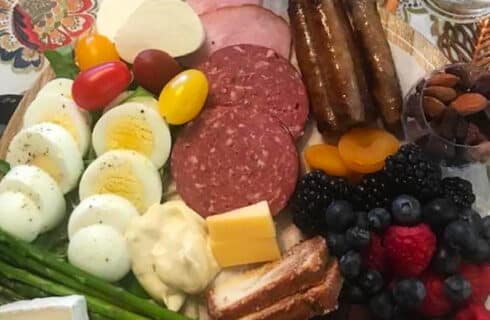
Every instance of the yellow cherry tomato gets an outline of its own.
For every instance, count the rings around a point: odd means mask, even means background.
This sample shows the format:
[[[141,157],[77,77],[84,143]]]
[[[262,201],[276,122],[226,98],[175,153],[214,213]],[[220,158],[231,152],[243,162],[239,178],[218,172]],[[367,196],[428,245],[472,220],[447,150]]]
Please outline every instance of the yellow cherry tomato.
[[[167,84],[162,91],[159,98],[159,109],[160,113],[166,120],[169,124],[180,125],[190,121],[198,115],[202,109],[206,100],[208,93],[208,82],[206,77],[200,70],[191,69],[182,72],[177,75],[171,80]]]
[[[82,71],[107,62],[118,61],[120,58],[115,46],[108,38],[102,35],[94,34],[81,37],[78,41],[75,48],[75,57],[79,67]]]

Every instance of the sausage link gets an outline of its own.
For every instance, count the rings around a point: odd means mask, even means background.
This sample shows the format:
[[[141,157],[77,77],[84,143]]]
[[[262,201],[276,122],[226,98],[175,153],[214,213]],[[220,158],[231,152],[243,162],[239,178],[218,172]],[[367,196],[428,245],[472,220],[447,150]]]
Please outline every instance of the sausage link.
[[[385,35],[375,0],[345,0],[354,28],[358,35],[359,40],[365,53],[367,64],[371,78],[370,83],[375,103],[388,129],[397,133],[400,131],[401,124],[402,94],[391,51],[386,37],[380,35]]]
[[[342,130],[331,105],[327,93],[325,80],[320,69],[319,57],[314,46],[314,35],[311,21],[312,13],[312,9],[310,1],[306,0],[290,0],[288,9],[297,59],[309,94],[312,109],[316,119],[319,131],[323,133],[330,132],[338,132]]]

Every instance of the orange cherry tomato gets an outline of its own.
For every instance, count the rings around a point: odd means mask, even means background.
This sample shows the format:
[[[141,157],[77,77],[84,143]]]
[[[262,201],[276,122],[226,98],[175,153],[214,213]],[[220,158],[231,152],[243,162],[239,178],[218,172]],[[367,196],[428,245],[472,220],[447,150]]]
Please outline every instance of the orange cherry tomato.
[[[118,61],[120,58],[115,46],[108,38],[102,35],[94,34],[81,37],[78,41],[75,48],[75,57],[79,67],[82,71],[107,62]]]

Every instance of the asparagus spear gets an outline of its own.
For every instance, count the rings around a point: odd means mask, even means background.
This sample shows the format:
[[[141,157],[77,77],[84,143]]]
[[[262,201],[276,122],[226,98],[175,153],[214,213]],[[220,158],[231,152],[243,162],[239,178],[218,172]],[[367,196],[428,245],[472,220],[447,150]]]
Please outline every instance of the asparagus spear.
[[[30,299],[50,297],[50,294],[38,289],[22,283],[10,280],[4,277],[0,277],[0,286],[8,288],[17,293],[23,297],[23,299]],[[90,320],[111,320],[108,318],[93,312],[89,312]],[[13,302],[8,300],[3,302],[4,303]],[[2,304],[1,297],[0,298],[0,304]]]
[[[49,297],[50,295],[42,290],[35,288],[20,282],[14,281],[11,280],[4,277],[0,277],[0,285],[9,289],[17,293],[23,297],[23,299],[27,299],[40,298]]]
[[[25,299],[22,296],[8,288],[1,286],[0,287],[0,296],[6,300],[7,300],[11,302],[21,300]]]
[[[133,311],[151,318],[161,320],[188,320],[188,318],[177,313],[161,307],[149,300],[138,297],[128,292],[123,289],[112,285],[79,269],[64,261],[59,260],[56,256],[46,251],[19,240],[0,229],[0,244],[20,258],[31,258],[44,266],[44,272],[39,274],[46,276],[46,270],[53,269],[70,277],[83,284],[91,292],[96,292],[103,295],[106,299],[112,303],[123,306]]]
[[[15,266],[28,270],[49,279],[62,284],[81,293],[88,294],[101,299],[107,300],[105,296],[94,291],[89,288],[82,283],[55,270],[47,268],[43,265],[35,260],[17,255],[16,253],[2,245],[0,245],[0,259],[4,260],[6,258],[11,261],[12,261]],[[11,262],[7,261],[7,263],[12,264]]]
[[[27,271],[13,267],[1,261],[0,262],[0,274],[11,280],[18,281],[43,290],[52,295],[62,296],[69,295],[76,295],[78,292],[64,286],[39,277]],[[96,313],[114,320],[150,320],[148,318],[132,313],[94,297],[86,295],[87,304],[90,310]]]

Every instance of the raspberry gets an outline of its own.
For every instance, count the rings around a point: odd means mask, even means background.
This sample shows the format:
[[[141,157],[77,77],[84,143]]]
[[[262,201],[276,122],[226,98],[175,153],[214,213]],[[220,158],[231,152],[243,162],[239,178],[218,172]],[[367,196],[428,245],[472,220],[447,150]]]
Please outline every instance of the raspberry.
[[[458,312],[455,317],[454,320],[490,320],[490,311],[486,310],[484,306],[480,304],[471,304],[466,307]]]
[[[367,249],[363,253],[363,262],[365,267],[379,271],[383,273],[383,272],[387,271],[387,265],[385,248],[383,246],[381,237],[373,233],[371,237],[371,241]]]
[[[422,280],[425,286],[426,290],[426,296],[422,304],[421,308],[421,312],[425,315],[431,317],[441,317],[447,315],[451,310],[451,302],[447,298],[444,292],[444,279],[438,275],[432,274],[426,274],[422,276]]]
[[[427,224],[420,224],[412,227],[398,226],[393,226],[389,227],[385,235],[384,244],[388,261],[395,275],[407,277],[412,277],[420,275],[429,265],[432,257],[436,249],[436,237]]]
[[[480,265],[472,264],[464,264],[461,268],[460,272],[463,277],[470,282],[472,289],[472,294],[470,297],[470,301],[474,303],[480,304],[485,303],[486,299],[490,294],[490,264],[484,264]]]

